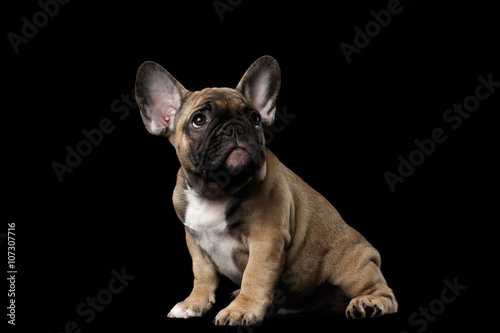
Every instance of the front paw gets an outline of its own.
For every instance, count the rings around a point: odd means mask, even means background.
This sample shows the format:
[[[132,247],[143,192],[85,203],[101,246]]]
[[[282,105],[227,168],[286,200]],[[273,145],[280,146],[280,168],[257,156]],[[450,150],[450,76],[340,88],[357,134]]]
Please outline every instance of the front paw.
[[[244,325],[254,325],[259,323],[263,320],[266,311],[266,307],[255,303],[239,301],[239,297],[228,306],[224,309],[220,311],[217,315],[214,320],[214,325],[229,325],[233,326]]]
[[[170,318],[183,318],[200,317],[204,315],[208,311],[209,311],[215,302],[215,297],[210,297],[203,299],[194,299],[189,297],[184,301],[180,302],[175,305],[169,313],[168,316]]]

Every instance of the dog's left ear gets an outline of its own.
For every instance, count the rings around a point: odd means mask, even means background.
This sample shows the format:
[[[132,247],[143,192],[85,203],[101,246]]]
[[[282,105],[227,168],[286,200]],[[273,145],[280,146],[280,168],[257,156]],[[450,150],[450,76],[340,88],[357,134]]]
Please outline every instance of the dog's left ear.
[[[245,73],[235,89],[240,92],[246,97],[251,104],[260,114],[263,126],[270,126],[274,120],[276,107],[276,103],[281,81],[281,74],[279,66],[276,60],[270,56],[263,56],[254,62]]]

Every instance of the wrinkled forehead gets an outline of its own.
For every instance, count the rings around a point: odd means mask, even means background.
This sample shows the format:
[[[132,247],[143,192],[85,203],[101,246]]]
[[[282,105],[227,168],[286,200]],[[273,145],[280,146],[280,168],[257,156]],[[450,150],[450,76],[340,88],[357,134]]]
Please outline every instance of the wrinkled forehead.
[[[243,95],[234,89],[228,88],[206,88],[200,91],[193,92],[186,102],[183,116],[188,116],[200,109],[204,109],[208,107],[212,108],[215,111],[236,111],[248,108],[250,105]]]

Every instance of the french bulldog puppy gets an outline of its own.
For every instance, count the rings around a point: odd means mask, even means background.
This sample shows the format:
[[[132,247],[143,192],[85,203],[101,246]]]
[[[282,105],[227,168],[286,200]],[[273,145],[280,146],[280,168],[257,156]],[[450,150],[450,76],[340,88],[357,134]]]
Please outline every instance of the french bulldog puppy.
[[[366,318],[397,312],[397,303],[380,270],[381,260],[378,251],[360,234],[346,224],[333,206],[322,196],[286,167],[266,148],[263,128],[272,124],[276,114],[276,102],[281,80],[280,69],[275,59],[265,55],[252,64],[235,88],[206,88],[200,91],[189,91],[164,69],[154,62],[145,62],[139,68],[136,79],[136,97],[145,126],[150,133],[168,138],[175,149],[181,165],[173,195],[173,204],[179,219],[185,226],[186,243],[193,262],[194,284],[191,294],[173,307],[168,316],[174,318],[202,317],[214,304],[220,275],[225,276],[241,287],[234,300],[217,314],[214,321],[215,325],[252,325],[262,322],[277,290],[282,293],[280,300],[286,299],[279,313],[318,310],[341,310],[349,318]]]

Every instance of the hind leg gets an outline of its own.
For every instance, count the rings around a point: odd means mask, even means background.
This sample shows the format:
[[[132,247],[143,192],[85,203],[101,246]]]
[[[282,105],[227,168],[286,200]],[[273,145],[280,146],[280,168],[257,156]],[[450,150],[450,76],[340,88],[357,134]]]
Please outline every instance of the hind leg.
[[[356,319],[361,318],[371,318],[387,314],[397,312],[397,304],[391,289],[387,287],[386,288],[382,288],[371,294],[365,294],[352,299],[346,309],[345,313],[347,318],[352,318]]]
[[[350,256],[343,266],[342,272],[337,275],[332,282],[338,286],[351,299],[345,311],[346,318],[370,318],[396,312],[398,306],[394,294],[387,284],[380,269],[380,258],[378,252],[373,248],[364,248],[360,253]]]

